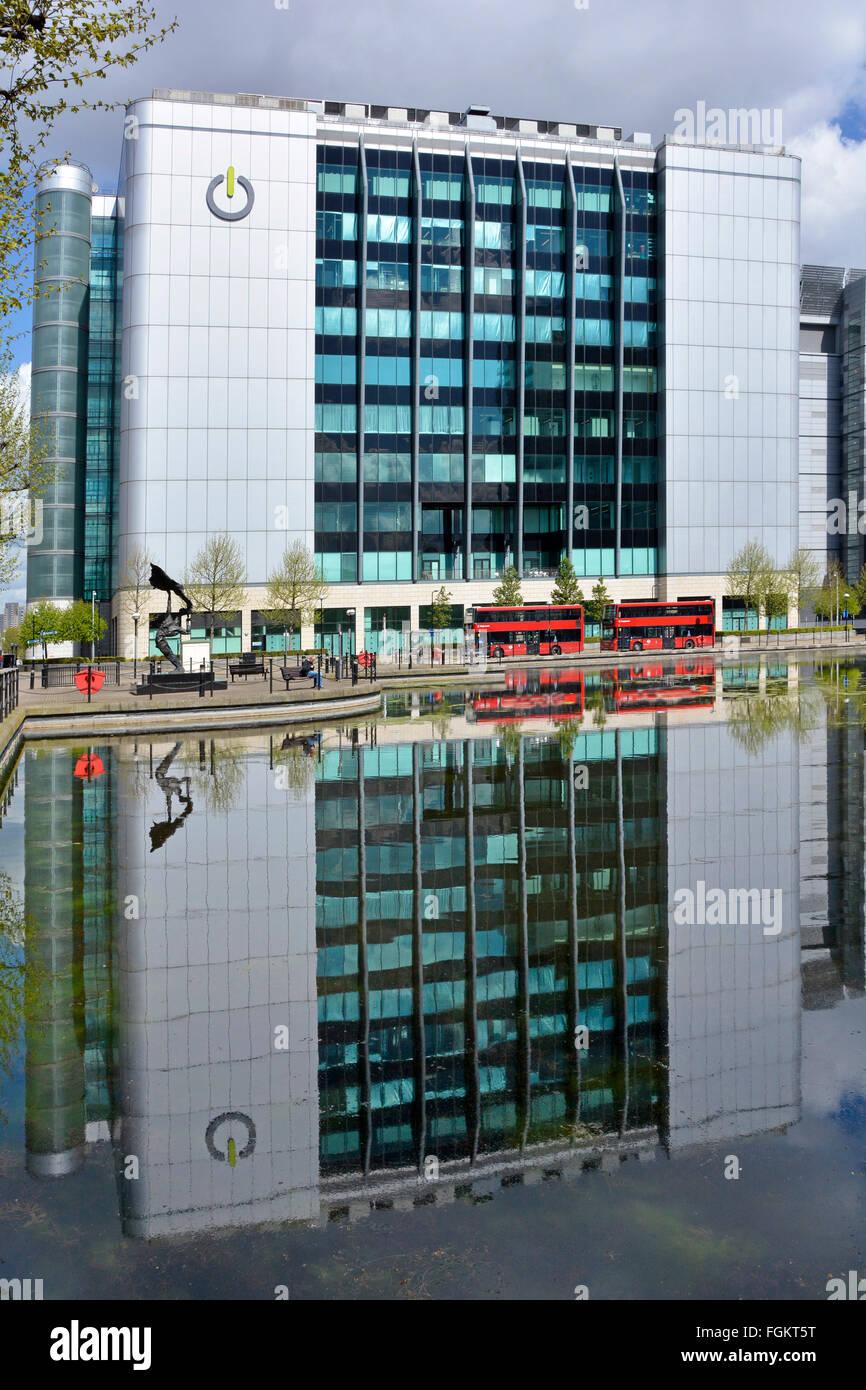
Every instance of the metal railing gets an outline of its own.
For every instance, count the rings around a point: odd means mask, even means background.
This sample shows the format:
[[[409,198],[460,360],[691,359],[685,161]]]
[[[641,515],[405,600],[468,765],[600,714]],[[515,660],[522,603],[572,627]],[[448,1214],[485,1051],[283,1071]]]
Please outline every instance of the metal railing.
[[[17,708],[19,697],[19,667],[0,670],[0,718],[4,719]]]
[[[801,632],[791,631],[785,629],[734,631],[724,631],[723,638],[736,638],[741,646],[747,646],[756,650],[763,650],[786,647],[821,647],[829,644],[853,644],[861,641],[862,635],[850,626],[846,628],[819,628]]]
[[[124,664],[119,661],[87,663],[85,660],[54,665],[44,664],[38,667],[35,662],[31,664],[29,675],[29,688],[32,690],[38,687],[44,689],[70,687],[74,687],[76,674],[89,669],[104,674],[106,684],[121,685],[121,668]]]

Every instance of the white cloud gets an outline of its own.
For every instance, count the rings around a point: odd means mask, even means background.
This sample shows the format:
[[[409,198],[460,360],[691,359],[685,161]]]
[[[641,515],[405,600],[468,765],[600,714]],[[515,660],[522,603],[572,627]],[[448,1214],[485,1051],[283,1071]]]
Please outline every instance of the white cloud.
[[[14,373],[17,389],[28,420],[30,416],[30,399],[32,362],[26,362],[19,365]]]
[[[107,81],[90,84],[89,97],[122,100],[147,94],[156,86],[227,92],[242,91],[460,109],[471,101],[483,101],[500,114],[622,126],[651,132],[656,140],[673,129],[675,110],[705,101],[709,107],[781,109],[784,143],[804,155],[803,255],[810,260],[864,262],[854,229],[862,215],[862,147],[844,143],[836,125],[844,113],[866,115],[866,5],[857,0],[768,0],[696,5],[693,0],[594,0],[579,11],[572,0],[438,0],[432,7],[424,0],[294,0],[279,10],[273,0],[183,0],[155,0],[159,23],[180,15],[180,28],[129,70],[112,71]],[[114,185],[121,143],[121,112],[82,112],[59,121],[45,154],[66,149],[88,163],[104,189]]]
[[[128,71],[93,85],[93,96],[147,95],[153,86],[265,93],[461,109],[471,101],[482,101],[501,114],[623,126],[651,132],[657,141],[674,127],[674,111],[705,101],[709,107],[782,109],[783,140],[804,157],[803,257],[833,263],[866,261],[853,229],[863,219],[863,148],[845,143],[834,125],[846,111],[865,113],[866,9],[861,0],[823,0],[817,11],[812,0],[729,0],[723,5],[696,5],[690,0],[590,0],[589,8],[576,10],[573,0],[440,0],[432,7],[423,0],[295,0],[278,10],[272,0],[257,0],[253,10],[232,0],[188,0],[179,8],[170,0],[156,0],[161,22],[180,12],[180,29]],[[120,144],[120,113],[83,113],[59,123],[52,145],[87,161],[106,188],[114,178]]]
[[[866,263],[866,142],[845,139],[838,124],[822,122],[791,142],[789,149],[803,159],[802,184],[802,260],[807,263],[864,267]]]

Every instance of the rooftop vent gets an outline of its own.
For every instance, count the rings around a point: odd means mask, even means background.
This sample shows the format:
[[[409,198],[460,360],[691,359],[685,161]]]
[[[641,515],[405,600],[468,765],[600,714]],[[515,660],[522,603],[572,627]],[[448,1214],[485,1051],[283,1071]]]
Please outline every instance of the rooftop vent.
[[[496,121],[491,117],[489,107],[474,104],[469,106],[460,118],[461,124],[470,129],[492,131],[496,131]]]

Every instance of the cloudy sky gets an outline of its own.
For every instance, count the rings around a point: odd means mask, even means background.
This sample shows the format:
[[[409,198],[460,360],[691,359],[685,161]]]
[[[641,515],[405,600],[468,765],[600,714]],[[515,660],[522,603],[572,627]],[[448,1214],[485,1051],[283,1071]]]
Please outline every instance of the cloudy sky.
[[[861,239],[866,200],[866,8],[862,0],[728,0],[724,4],[690,0],[402,0],[160,0],[156,12],[163,23],[177,16],[180,29],[133,68],[94,86],[103,95],[119,99],[146,94],[155,86],[261,93],[455,109],[477,101],[502,114],[622,126],[651,132],[656,139],[673,130],[675,110],[694,106],[779,108],[784,142],[805,159],[804,255],[808,259],[861,265],[866,258]],[[102,187],[112,186],[119,156],[120,117],[102,113],[75,117],[58,125],[54,146],[88,162]]]
[[[155,86],[349,100],[451,109],[481,102],[500,114],[618,126],[651,132],[656,141],[675,128],[675,111],[705,102],[708,107],[780,109],[784,144],[804,158],[803,258],[810,261],[861,266],[866,262],[866,10],[863,0],[728,0],[724,4],[693,0],[386,0],[156,0],[161,24],[178,17],[179,29],[133,68],[94,85],[91,94],[121,100],[150,93]],[[59,122],[49,153],[69,152],[89,165],[102,189],[113,188],[120,153],[120,114],[93,113]]]
[[[164,87],[319,98],[450,109],[481,102],[500,114],[618,126],[650,132],[656,140],[675,129],[675,111],[705,102],[708,107],[780,109],[784,144],[804,158],[803,260],[831,264],[866,265],[866,6],[862,0],[728,0],[725,4],[694,0],[392,0],[156,0],[161,23],[178,17],[179,29],[135,67],[94,86],[93,95],[125,100]],[[121,115],[94,112],[59,122],[48,154],[70,153],[88,164],[103,191],[113,188],[120,149]],[[19,361],[30,357],[26,339],[21,342]]]

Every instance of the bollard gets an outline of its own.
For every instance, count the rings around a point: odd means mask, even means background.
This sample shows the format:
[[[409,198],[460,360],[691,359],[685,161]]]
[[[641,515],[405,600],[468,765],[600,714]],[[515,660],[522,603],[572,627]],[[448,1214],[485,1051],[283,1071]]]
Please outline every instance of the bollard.
[[[269,693],[272,693],[273,689],[273,660],[272,656],[269,660]]]

